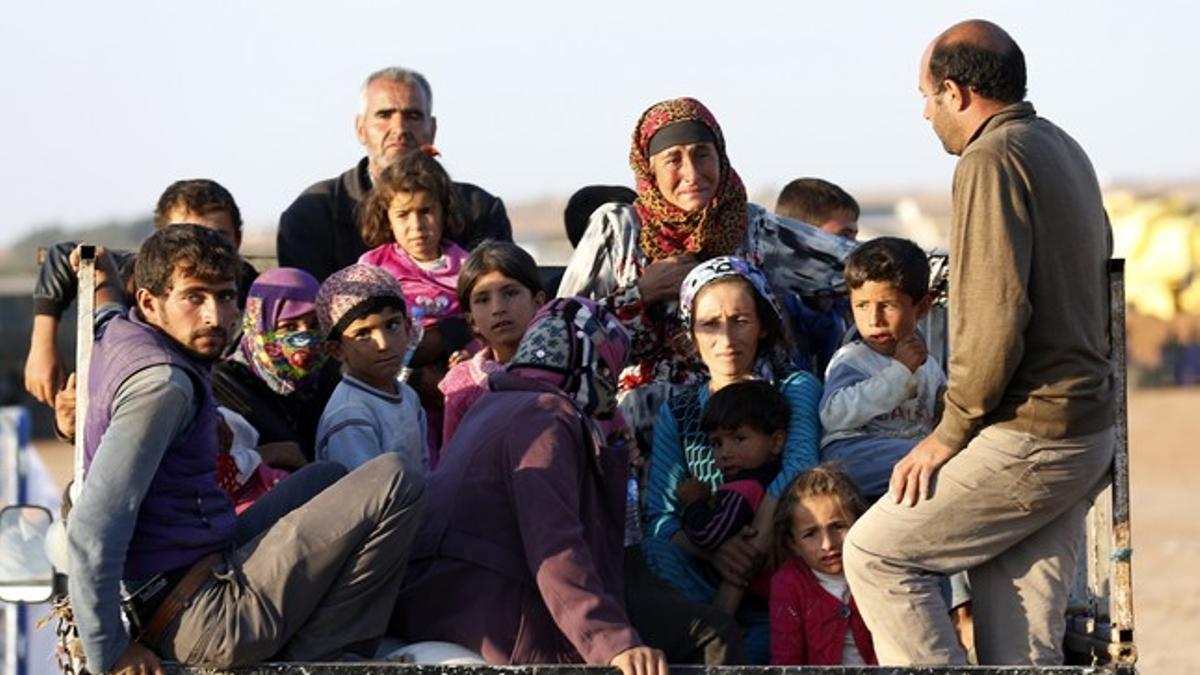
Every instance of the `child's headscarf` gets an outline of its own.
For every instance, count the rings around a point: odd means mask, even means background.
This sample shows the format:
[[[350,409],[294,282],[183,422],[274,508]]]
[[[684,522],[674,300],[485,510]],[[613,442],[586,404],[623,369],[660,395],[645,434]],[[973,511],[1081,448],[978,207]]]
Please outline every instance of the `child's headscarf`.
[[[322,329],[330,340],[336,339],[351,322],[384,306],[396,306],[407,314],[407,306],[402,286],[390,273],[378,267],[364,264],[353,264],[335,272],[322,283],[316,297],[316,312]]]
[[[277,323],[297,318],[314,311],[319,282],[310,274],[302,270],[284,267],[270,270],[258,276],[250,288],[242,321],[242,333],[237,350],[228,358],[246,366],[275,393],[286,396],[294,392],[296,387],[321,368],[327,356],[321,344],[325,335],[318,330],[292,331],[276,330]]]
[[[528,378],[548,382],[576,400],[585,414],[600,419],[611,418],[616,408],[616,386],[618,374],[625,367],[630,345],[628,334],[614,315],[592,301],[578,297],[557,298],[541,308],[533,318],[509,366],[509,370]]]
[[[635,174],[637,195],[634,205],[641,222],[640,241],[642,252],[652,261],[688,253],[696,254],[703,259],[733,253],[743,243],[747,228],[747,199],[744,185],[729,163],[722,131],[711,112],[699,101],[686,97],[663,101],[652,106],[641,116],[634,131],[629,162]],[[711,134],[719,157],[720,176],[713,198],[705,207],[695,212],[689,213],[670,203],[660,192],[650,165],[651,143],[657,133],[670,126],[689,122],[703,124]]]

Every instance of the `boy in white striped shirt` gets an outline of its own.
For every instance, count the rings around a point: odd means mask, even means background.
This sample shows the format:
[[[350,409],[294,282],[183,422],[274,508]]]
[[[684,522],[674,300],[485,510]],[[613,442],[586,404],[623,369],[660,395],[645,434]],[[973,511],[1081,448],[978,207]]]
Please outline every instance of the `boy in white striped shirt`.
[[[820,405],[820,417],[824,431],[820,452],[822,461],[839,461],[867,499],[872,501],[886,492],[893,466],[920,440],[931,432],[940,416],[945,377],[939,362],[928,353],[923,337],[916,331],[916,324],[929,310],[929,267],[926,255],[914,242],[904,239],[883,236],[863,244],[847,258],[845,274],[857,335],[835,353],[826,371],[824,392]]]

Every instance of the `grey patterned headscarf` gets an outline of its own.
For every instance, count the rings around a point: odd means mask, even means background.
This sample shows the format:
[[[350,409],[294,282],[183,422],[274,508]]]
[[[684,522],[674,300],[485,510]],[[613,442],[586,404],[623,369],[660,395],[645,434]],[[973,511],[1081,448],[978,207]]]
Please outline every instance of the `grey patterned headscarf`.
[[[509,370],[526,377],[549,382],[576,400],[585,413],[600,419],[611,418],[616,407],[616,378],[625,365],[630,347],[628,334],[614,315],[590,300],[577,297],[558,298],[543,306],[533,318],[509,366]]]

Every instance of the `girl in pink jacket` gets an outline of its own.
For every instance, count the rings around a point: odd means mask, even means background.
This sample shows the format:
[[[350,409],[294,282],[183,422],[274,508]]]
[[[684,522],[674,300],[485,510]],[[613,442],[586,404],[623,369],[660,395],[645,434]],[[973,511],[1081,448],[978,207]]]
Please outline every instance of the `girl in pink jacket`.
[[[769,597],[771,665],[877,665],[870,634],[850,595],[842,564],[843,537],[866,507],[849,477],[840,470],[820,465],[802,474],[789,486],[776,512],[775,529],[776,554],[783,560],[772,577]]]
[[[474,249],[463,266],[458,279],[458,299],[465,311],[469,324],[483,347],[471,357],[460,351],[451,357],[452,366],[438,386],[445,398],[442,445],[448,445],[465,413],[488,389],[488,376],[503,369],[514,354],[530,321],[546,299],[538,266],[530,254],[515,244],[508,242],[486,241]]]
[[[462,230],[462,221],[453,182],[433,155],[436,151],[430,149],[409,153],[384,170],[362,207],[360,218],[363,240],[370,248],[357,262],[383,268],[400,282],[412,313],[421,315],[423,325],[427,328],[446,318],[459,316],[462,312],[457,296],[457,278],[468,253],[448,238]]]

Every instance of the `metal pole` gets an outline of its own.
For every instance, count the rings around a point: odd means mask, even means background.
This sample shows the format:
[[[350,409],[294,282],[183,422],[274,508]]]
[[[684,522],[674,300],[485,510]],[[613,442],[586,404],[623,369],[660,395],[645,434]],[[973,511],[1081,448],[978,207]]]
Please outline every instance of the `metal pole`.
[[[76,399],[73,485],[71,489],[72,502],[78,499],[84,478],[84,443],[87,411],[89,403],[88,386],[91,360],[94,338],[95,272],[95,245],[80,245],[80,266],[78,272],[76,359]]]
[[[1132,554],[1129,484],[1128,393],[1126,353],[1125,312],[1124,259],[1114,259],[1109,262],[1110,306],[1113,368],[1114,366],[1115,446],[1113,465],[1112,522],[1113,542],[1112,555],[1111,600],[1112,642],[1132,643],[1134,626],[1131,563]]]
[[[3,488],[3,505],[18,504],[20,477],[19,442],[6,414],[0,412],[0,459],[3,463],[3,473],[0,477]],[[19,615],[21,609],[19,605],[3,603],[3,659],[4,673],[17,673],[20,659],[18,653],[20,644]]]
[[[23,504],[27,502],[29,460],[27,456],[30,440],[30,417],[28,411],[20,407],[7,407],[0,410],[0,453],[4,461],[4,485],[3,496],[4,504]],[[29,672],[29,657],[30,609],[22,605],[4,603],[4,674],[23,675]]]

